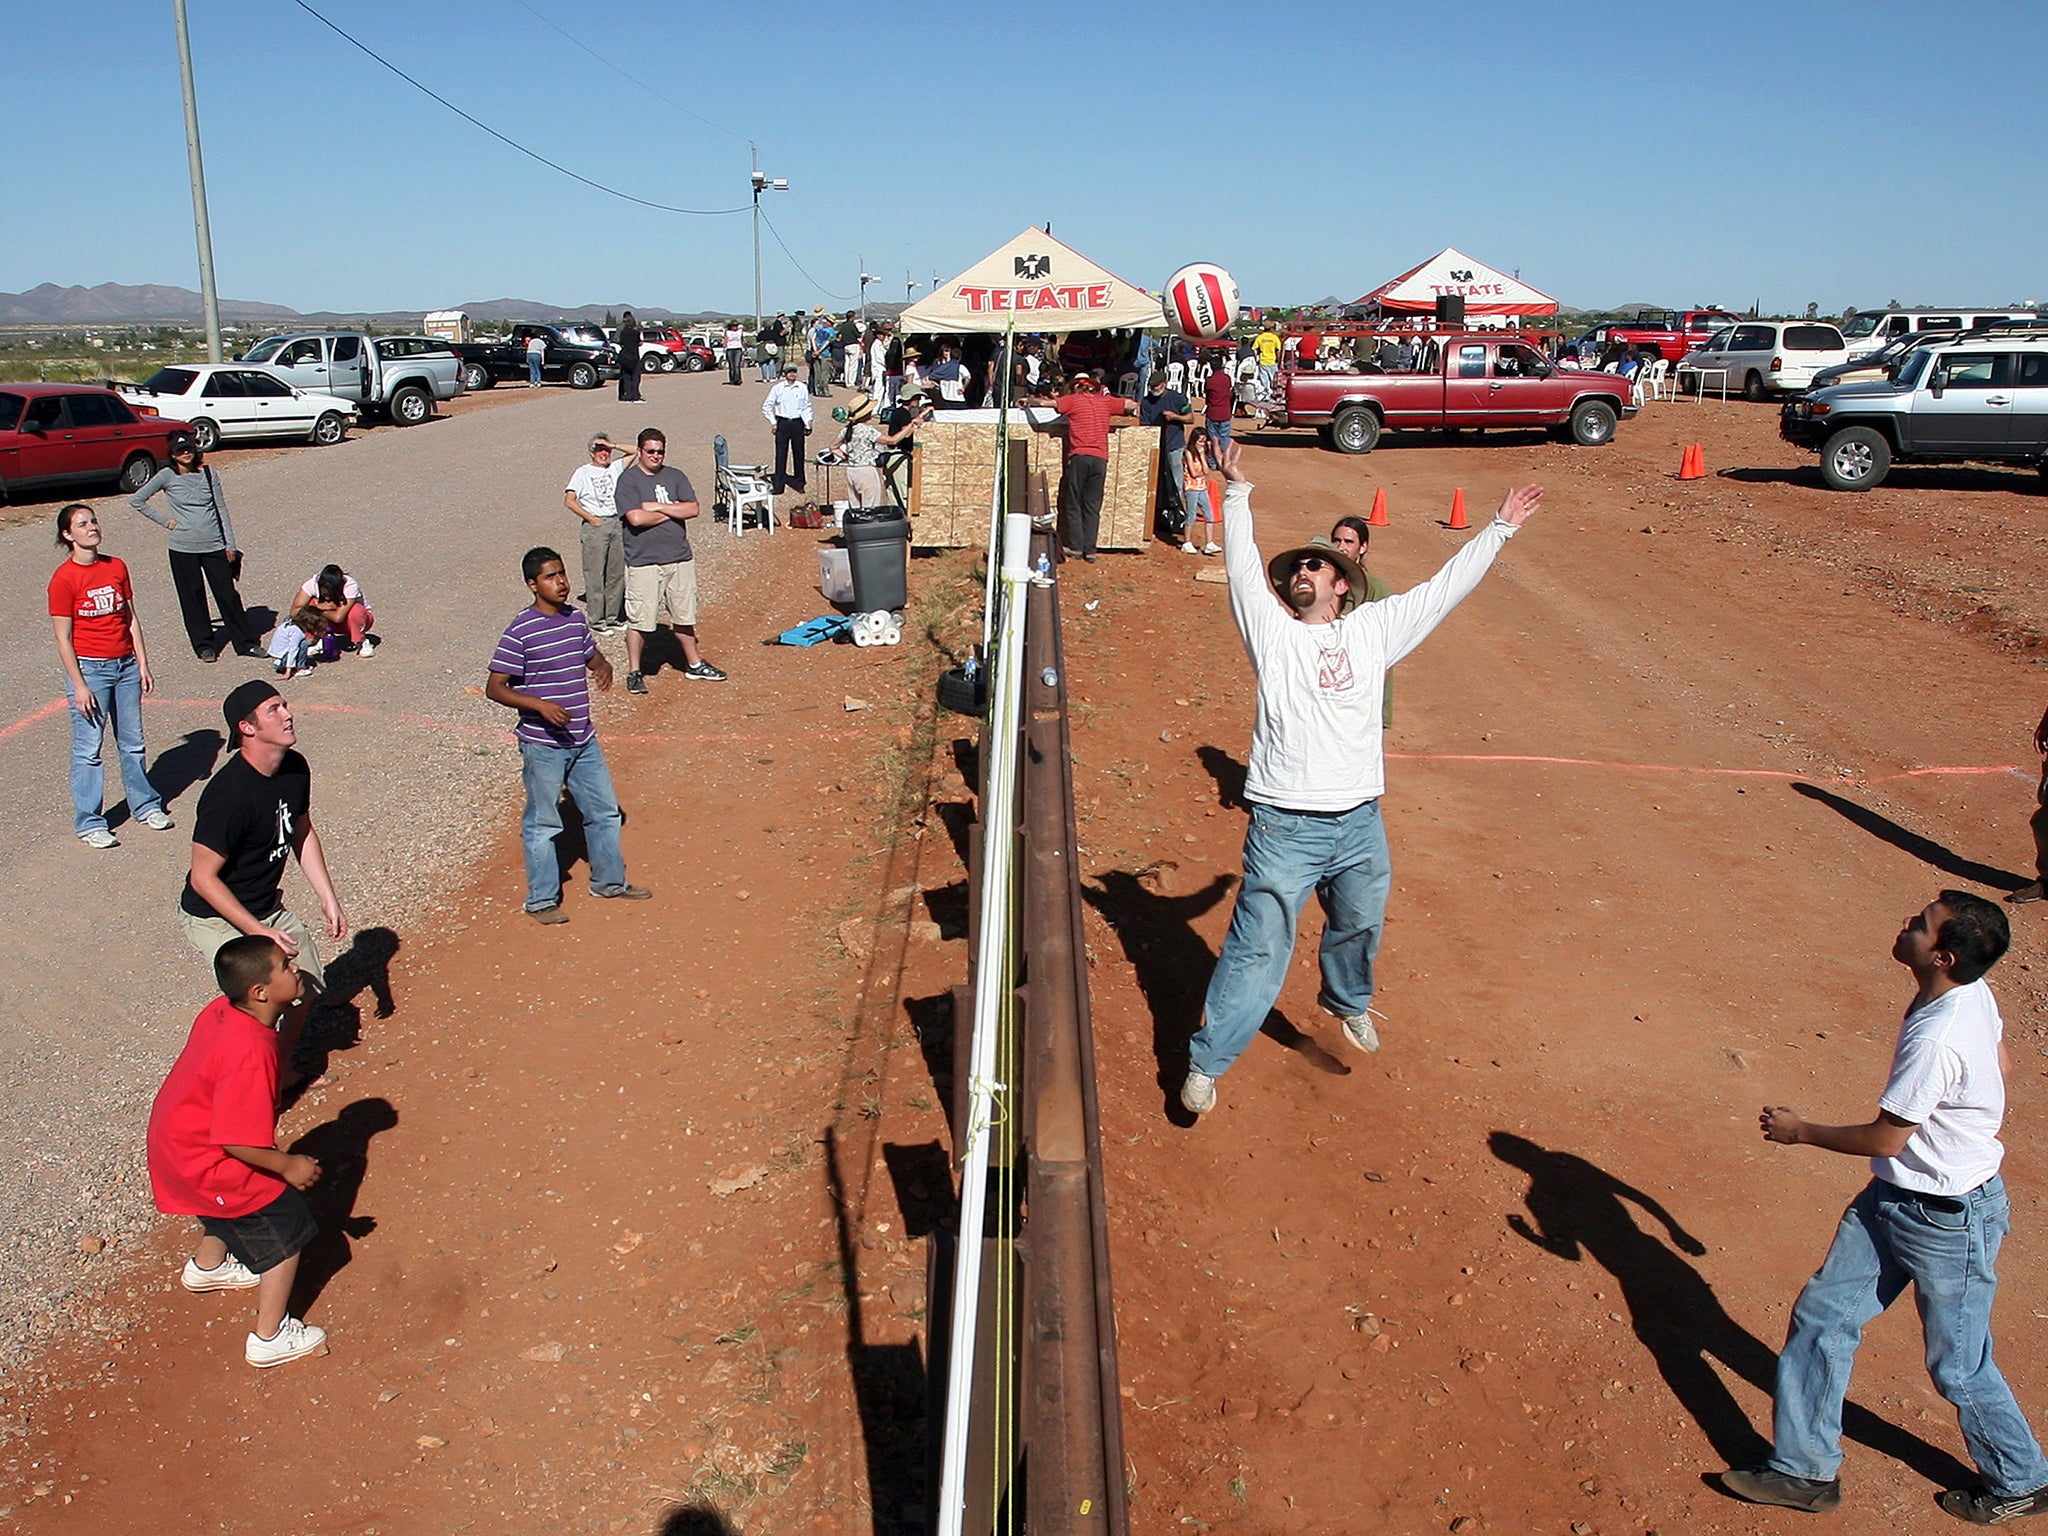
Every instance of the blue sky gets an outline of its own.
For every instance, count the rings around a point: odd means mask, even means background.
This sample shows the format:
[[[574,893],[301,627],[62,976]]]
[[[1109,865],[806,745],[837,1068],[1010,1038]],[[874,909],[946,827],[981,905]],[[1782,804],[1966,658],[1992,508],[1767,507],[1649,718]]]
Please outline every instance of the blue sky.
[[[2048,120],[2040,111],[2039,8],[2016,4],[1607,4],[1147,3],[933,4],[607,0],[310,0],[338,24],[483,121],[588,177],[657,201],[711,209],[747,202],[748,139],[793,189],[763,202],[794,259],[763,233],[765,294],[770,309],[850,296],[864,255],[876,298],[902,300],[907,269],[921,291],[1036,222],[1123,276],[1151,287],[1188,259],[1223,262],[1251,303],[1353,296],[1451,244],[1584,308],[1634,301],[1793,307],[2048,300]],[[288,0],[189,0],[219,280],[223,294],[313,309],[420,309],[489,298],[751,310],[750,221],[652,213],[577,184],[502,146],[351,48]],[[106,281],[197,285],[169,0],[74,0],[8,10],[0,82],[16,147],[0,170],[0,289]],[[699,115],[663,103],[566,40],[550,23]]]

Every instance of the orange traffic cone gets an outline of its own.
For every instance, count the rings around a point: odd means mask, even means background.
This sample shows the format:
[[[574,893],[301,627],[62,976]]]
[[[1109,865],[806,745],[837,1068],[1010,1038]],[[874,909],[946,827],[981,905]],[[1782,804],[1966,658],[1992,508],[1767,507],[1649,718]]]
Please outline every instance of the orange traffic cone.
[[[1384,488],[1376,488],[1367,526],[1376,527],[1389,526],[1390,522],[1387,511],[1387,503]]]
[[[1448,526],[1453,530],[1463,530],[1469,526],[1467,517],[1464,492],[1460,489],[1455,489]]]
[[[1678,478],[1685,481],[1704,477],[1702,444],[1695,443],[1686,446],[1682,452]]]

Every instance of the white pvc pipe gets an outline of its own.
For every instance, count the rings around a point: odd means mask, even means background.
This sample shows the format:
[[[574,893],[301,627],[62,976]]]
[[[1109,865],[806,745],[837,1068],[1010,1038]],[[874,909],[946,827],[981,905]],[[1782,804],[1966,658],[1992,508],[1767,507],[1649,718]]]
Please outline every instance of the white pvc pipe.
[[[938,1536],[961,1536],[969,1409],[978,1333],[982,1238],[986,1215],[989,1146],[997,1093],[1006,1094],[1006,1111],[1013,1112],[1009,1085],[994,1082],[1001,1014],[1013,985],[1004,965],[1011,924],[1011,875],[1024,656],[1025,612],[1029,578],[1030,520],[1027,513],[1004,516],[1002,528],[1000,639],[992,654],[986,792],[982,821],[983,860],[965,1143],[961,1172],[961,1211],[953,1288],[944,1434],[940,1472]],[[998,550],[990,549],[990,570],[998,567]]]

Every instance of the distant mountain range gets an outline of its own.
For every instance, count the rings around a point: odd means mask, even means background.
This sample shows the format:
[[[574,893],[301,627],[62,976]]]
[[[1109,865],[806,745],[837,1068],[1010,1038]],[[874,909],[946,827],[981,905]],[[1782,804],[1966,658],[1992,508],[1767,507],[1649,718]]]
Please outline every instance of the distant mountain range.
[[[29,325],[128,324],[197,324],[203,319],[200,294],[178,286],[102,284],[90,288],[46,283],[22,293],[0,293],[0,324]],[[331,327],[369,323],[383,329],[420,325],[425,311],[355,312],[300,312],[285,306],[224,298],[219,303],[223,323]],[[473,321],[486,325],[531,322],[577,321],[599,323],[622,312],[624,306],[599,304],[565,307],[526,299],[503,298],[442,306],[467,312]],[[683,314],[651,306],[635,308],[637,318],[689,327],[723,321],[733,312],[722,310]],[[906,306],[871,301],[870,314],[893,315]]]

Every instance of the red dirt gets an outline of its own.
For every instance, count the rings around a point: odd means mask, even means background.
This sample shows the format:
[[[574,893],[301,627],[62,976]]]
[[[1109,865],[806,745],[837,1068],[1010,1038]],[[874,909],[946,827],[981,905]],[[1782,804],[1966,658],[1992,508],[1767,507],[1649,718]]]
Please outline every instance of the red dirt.
[[[1397,872],[1382,963],[1383,1053],[1356,1055],[1314,1011],[1313,915],[1279,1011],[1196,1127],[1169,1106],[1235,880],[1251,687],[1218,587],[1165,547],[1062,574],[1135,1530],[1776,1531],[1784,1522],[1706,1487],[1701,1476],[1756,1452],[1787,1309],[1862,1175],[1852,1160],[1759,1143],[1753,1117],[1766,1098],[1834,1119],[1868,1115],[1906,991],[1886,952],[1899,919],[1947,883],[1994,891],[2025,878],[2042,601],[2038,482],[2020,475],[1922,470],[1862,498],[1827,494],[1764,410],[1661,404],[1598,451],[1533,442],[1389,445],[1365,460],[1261,443],[1249,456],[1268,548],[1390,495],[1373,565],[1406,587],[1457,547],[1439,522],[1460,486],[1480,519],[1510,480],[1544,480],[1549,500],[1478,592],[1398,673],[1387,806]],[[751,1531],[910,1529],[921,1495],[922,1244],[943,1200],[942,997],[965,974],[957,720],[929,721],[930,651],[759,651],[733,690],[662,687],[641,713],[605,705],[633,872],[658,898],[627,913],[570,895],[571,925],[542,931],[520,920],[516,828],[497,826],[491,867],[392,960],[390,1017],[366,1017],[342,1083],[292,1112],[285,1133],[373,1125],[349,1235],[310,1315],[334,1331],[331,1356],[258,1376],[238,1359],[247,1298],[184,1296],[170,1279],[183,1234],[165,1224],[127,1330],[68,1351],[3,1470],[21,1530],[655,1530],[671,1504],[706,1499]],[[1873,1327],[1857,1372],[1844,1504],[1866,1525],[1931,1531],[1960,1440],[1919,1364],[1915,1319],[1903,1309]],[[2048,1357],[2021,1321],[2044,1308],[2040,908],[1995,976],[2015,1043],[2001,1362],[2027,1405],[2048,1408]],[[918,598],[950,626],[972,599],[964,556],[916,564]],[[1674,481],[1681,444],[1697,439],[1711,471],[1746,465],[1765,477]],[[810,540],[777,540],[775,579],[806,581]]]

